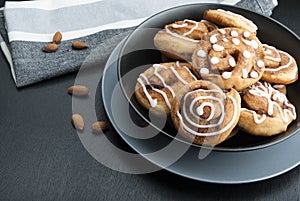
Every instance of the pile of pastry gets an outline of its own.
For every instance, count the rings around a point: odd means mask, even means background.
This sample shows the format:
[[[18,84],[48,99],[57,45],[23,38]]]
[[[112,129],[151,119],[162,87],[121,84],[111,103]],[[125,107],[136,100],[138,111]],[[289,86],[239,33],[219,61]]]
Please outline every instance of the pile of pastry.
[[[158,115],[170,115],[175,128],[186,138],[197,144],[214,146],[226,140],[236,126],[250,134],[260,136],[272,136],[286,131],[289,124],[296,119],[296,107],[286,98],[286,85],[293,83],[298,79],[298,69],[295,59],[289,54],[270,45],[262,44],[256,34],[258,29],[252,21],[238,14],[219,9],[206,11],[201,21],[197,21],[186,19],[166,25],[163,30],[159,31],[154,38],[154,44],[170,62],[155,64],[150,67],[137,78],[135,93],[137,99],[142,106]]]

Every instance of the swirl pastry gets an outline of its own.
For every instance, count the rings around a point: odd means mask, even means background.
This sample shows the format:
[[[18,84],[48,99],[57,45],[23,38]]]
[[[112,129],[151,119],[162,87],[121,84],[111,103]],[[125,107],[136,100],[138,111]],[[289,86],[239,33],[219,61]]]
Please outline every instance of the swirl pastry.
[[[295,60],[292,56],[285,52],[277,49],[275,47],[264,44],[263,45],[265,56],[264,63],[265,61],[265,71],[262,77],[262,80],[272,83],[280,84],[284,84],[285,85],[290,84],[294,82],[298,79],[298,68]]]
[[[224,141],[228,137],[238,121],[240,113],[240,107],[241,101],[238,93],[234,88],[227,93],[224,93],[218,86],[211,82],[203,80],[199,80],[190,83],[183,88],[178,94],[178,96],[174,99],[172,107],[171,115],[174,125],[183,136],[197,144],[210,146],[214,146]]]
[[[169,63],[155,64],[151,67],[147,69],[144,73],[140,74],[135,87],[135,94],[138,101],[141,105],[147,109],[152,108],[155,114],[159,115],[163,112],[169,114],[171,109],[171,105],[176,94],[183,86],[197,79],[190,70],[191,66],[189,63],[171,62]]]
[[[296,112],[295,108],[289,101],[285,95],[272,87],[270,83],[264,82],[259,82],[245,90],[242,100],[243,101],[241,110],[240,119],[237,125],[247,132],[253,135],[262,136],[270,136],[278,134],[287,130],[287,126],[294,120],[296,119]]]
[[[180,60],[190,60],[194,50],[196,46],[200,39],[210,31],[217,28],[215,25],[206,21],[199,22],[191,20],[185,19],[186,20],[176,22],[165,26],[165,29],[157,33],[154,38],[154,43],[157,49],[158,49],[166,56],[173,59]]]
[[[240,91],[250,86],[258,81],[261,77],[264,71],[265,66],[264,61],[264,54],[262,46],[256,35],[242,29],[234,28],[224,28],[222,29],[214,30],[206,35],[203,40],[200,41],[193,54],[192,60],[194,73],[199,77],[212,81],[222,88],[227,89],[235,88],[236,90]]]
[[[257,29],[258,29],[256,25],[250,20],[241,15],[229,11],[221,10],[223,9],[219,9],[215,10],[207,10],[204,15],[204,19],[205,19],[212,22],[217,24],[218,25],[226,27],[234,27],[243,29],[247,30],[252,33],[256,33]]]

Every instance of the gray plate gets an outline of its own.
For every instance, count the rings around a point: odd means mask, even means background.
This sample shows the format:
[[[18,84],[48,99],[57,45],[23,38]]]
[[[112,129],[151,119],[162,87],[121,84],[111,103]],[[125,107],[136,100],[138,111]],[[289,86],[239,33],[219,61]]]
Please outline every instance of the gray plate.
[[[299,165],[300,163],[300,145],[300,134],[298,133],[285,140],[272,146],[269,146],[265,148],[247,151],[238,151],[234,152],[213,150],[205,159],[199,160],[198,156],[200,148],[195,146],[191,146],[186,153],[173,164],[163,168],[178,175],[196,180],[214,183],[233,184],[254,182],[271,178],[284,173]],[[146,140],[134,138],[124,133],[117,124],[112,113],[112,108],[119,107],[127,99],[121,91],[119,93],[119,99],[112,101],[113,92],[116,88],[120,88],[118,81],[117,59],[120,52],[121,44],[114,50],[107,63],[102,81],[102,96],[105,109],[112,124],[125,142],[137,152],[153,163],[159,166],[163,166],[161,161],[168,160],[165,155],[149,158],[146,153],[159,149],[158,144],[163,145],[170,142],[171,137],[163,134],[156,135],[153,140],[145,139]],[[138,132],[135,127],[128,124],[127,131],[134,133]],[[129,118],[125,114],[119,113],[118,119]],[[136,112],[129,106],[130,114]],[[126,105],[121,106],[126,108]]]

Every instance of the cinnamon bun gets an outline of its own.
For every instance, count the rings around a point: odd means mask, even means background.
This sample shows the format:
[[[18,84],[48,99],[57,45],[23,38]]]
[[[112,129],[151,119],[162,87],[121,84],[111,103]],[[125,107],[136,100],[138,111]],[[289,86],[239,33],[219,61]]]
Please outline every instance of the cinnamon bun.
[[[193,54],[192,59],[194,73],[200,78],[212,81],[222,88],[227,89],[235,88],[236,90],[240,91],[250,86],[258,81],[262,76],[265,68],[264,59],[264,54],[262,46],[256,35],[242,29],[234,28],[225,28],[221,29],[215,30],[206,35],[197,46]]]
[[[239,94],[235,89],[231,89],[229,92],[225,93],[216,85],[209,81],[199,80],[190,83],[183,88],[173,102],[171,114],[172,119],[175,126],[181,134],[189,140],[197,144],[210,146],[214,146],[226,140],[237,123],[239,118],[240,112],[241,102]]]
[[[294,58],[289,54],[272,46],[264,44],[263,45],[265,56],[265,60],[264,58],[265,65],[266,65],[264,74],[262,76],[262,80],[272,83],[279,84],[283,84],[285,85],[290,84],[294,82],[298,79],[298,69],[297,64]]]
[[[274,135],[279,134],[286,131],[288,126],[292,121],[296,119],[296,110],[293,104],[287,99],[286,95],[273,88],[270,83],[264,82],[259,82],[245,90],[244,94],[242,96],[242,105],[240,118],[238,124],[238,126],[250,134],[260,136],[270,136]]]
[[[207,21],[202,21],[198,22],[193,20],[186,19],[184,20],[175,22],[171,24],[166,25],[164,30],[160,31],[155,35],[154,39],[154,43],[157,49],[161,51],[163,54],[169,58],[179,60],[190,60],[194,50],[199,40],[203,38],[207,33],[217,28],[215,25]]]
[[[207,10],[204,15],[204,19],[205,19],[212,22],[217,24],[218,25],[226,27],[234,27],[243,29],[247,30],[252,33],[256,33],[257,29],[258,29],[256,25],[250,20],[241,15],[234,13],[230,11],[226,11],[221,9],[216,9],[218,10]],[[244,33],[247,34],[249,33]]]
[[[155,64],[149,68],[143,73],[139,75],[135,88],[135,95],[138,101],[144,108],[149,109],[153,109],[154,114],[161,115],[159,114],[165,113],[169,114],[171,109],[172,102],[178,91],[184,86],[193,81],[197,79],[191,72],[191,65],[187,63],[175,62],[171,62],[167,63]]]

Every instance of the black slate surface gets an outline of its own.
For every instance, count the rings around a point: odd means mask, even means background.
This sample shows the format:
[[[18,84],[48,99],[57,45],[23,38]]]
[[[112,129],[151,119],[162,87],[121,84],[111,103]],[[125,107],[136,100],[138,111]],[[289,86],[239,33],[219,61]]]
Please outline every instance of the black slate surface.
[[[240,185],[218,185],[199,182],[183,178],[165,171],[142,175],[131,175],[117,172],[105,167],[92,158],[82,145],[70,122],[72,111],[72,101],[70,96],[66,93],[66,89],[74,83],[76,73],[49,80],[26,88],[16,89],[9,71],[9,67],[1,52],[0,55],[0,162],[0,200],[165,200],[250,200],[294,200],[300,200],[300,166],[289,172],[275,178],[260,182]],[[295,1],[287,1],[279,0],[279,6],[275,9],[272,17],[278,20],[300,35],[300,21],[299,4]],[[122,142],[112,128],[106,134],[116,136],[114,140]],[[105,114],[100,105],[100,110],[105,120]]]

